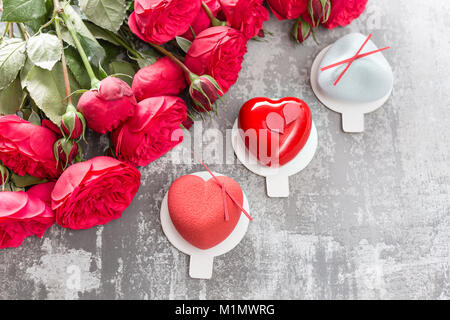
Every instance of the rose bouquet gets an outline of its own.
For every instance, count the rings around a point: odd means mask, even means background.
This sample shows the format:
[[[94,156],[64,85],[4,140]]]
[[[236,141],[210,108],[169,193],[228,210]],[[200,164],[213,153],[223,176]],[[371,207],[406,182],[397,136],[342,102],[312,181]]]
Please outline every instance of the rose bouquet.
[[[140,173],[135,167],[147,165],[164,155],[183,141],[183,129],[189,129],[195,119],[203,118],[203,113],[217,110],[216,102],[236,83],[250,39],[266,36],[262,25],[269,19],[268,6],[277,19],[295,19],[294,32],[296,40],[304,41],[319,24],[329,28],[347,25],[364,10],[367,0],[268,0],[266,5],[260,0],[81,0],[75,1],[45,0],[2,0],[0,34],[0,248],[19,246],[25,238],[34,235],[41,237],[47,228],[56,223],[64,228],[83,229],[106,223],[119,218],[132,201],[140,186]],[[87,130],[92,130],[90,136],[107,135],[111,143],[104,156],[85,160],[82,148]]]

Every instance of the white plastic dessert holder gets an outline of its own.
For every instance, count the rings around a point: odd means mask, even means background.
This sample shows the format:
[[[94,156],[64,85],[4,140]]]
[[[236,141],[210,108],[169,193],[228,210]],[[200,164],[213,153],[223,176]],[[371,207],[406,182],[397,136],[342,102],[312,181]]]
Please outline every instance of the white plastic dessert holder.
[[[222,255],[230,251],[240,243],[247,231],[249,223],[249,220],[245,214],[241,212],[240,218],[235,228],[229,236],[223,241],[217,245],[207,250],[200,249],[187,242],[177,231],[170,217],[168,206],[168,193],[166,193],[161,206],[160,217],[163,231],[171,244],[180,251],[190,256],[190,260],[189,273],[190,277],[200,279],[209,279],[212,277],[213,269],[213,263],[214,257]],[[200,177],[207,181],[212,178],[211,174],[206,171],[194,173],[190,175],[195,175]],[[250,215],[249,204],[246,195],[243,192],[243,207]],[[215,176],[224,176],[221,174],[213,172]]]
[[[353,133],[364,132],[364,115],[374,111],[382,106],[389,98],[392,92],[392,87],[387,95],[378,100],[367,103],[345,103],[325,95],[318,85],[318,76],[320,65],[324,56],[331,46],[331,45],[325,48],[318,54],[313,63],[310,76],[311,84],[313,91],[318,99],[328,108],[334,111],[342,114],[342,127],[344,132]]]
[[[232,145],[237,157],[243,165],[255,174],[266,177],[266,186],[268,197],[289,197],[289,176],[296,174],[306,168],[313,158],[317,148],[318,142],[318,134],[314,123],[313,121],[310,135],[303,149],[298,153],[296,157],[281,167],[270,167],[262,165],[257,161],[256,157],[251,154],[246,147],[239,131],[237,120],[236,119],[232,131]]]

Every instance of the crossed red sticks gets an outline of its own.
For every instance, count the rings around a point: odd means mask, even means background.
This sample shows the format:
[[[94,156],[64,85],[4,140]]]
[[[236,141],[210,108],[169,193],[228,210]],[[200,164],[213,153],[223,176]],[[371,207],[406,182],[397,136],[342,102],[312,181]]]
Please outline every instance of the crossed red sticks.
[[[346,67],[339,76],[334,83],[334,86],[338,85],[337,84],[350,67],[354,61],[365,57],[379,52],[382,51],[389,49],[391,47],[387,47],[380,49],[361,54],[360,53],[372,36],[372,34],[369,34],[365,41],[354,56],[350,58],[333,64],[322,68],[319,70],[324,71],[330,69],[343,64],[347,63]]]
[[[227,195],[234,203],[247,217],[251,222],[253,220],[249,213],[245,210],[233,196],[226,188],[224,184],[220,182],[220,181],[206,165],[197,157],[195,153],[191,152],[196,159],[210,174],[218,185],[221,187],[224,206],[225,221],[229,221],[229,215],[227,201]]]

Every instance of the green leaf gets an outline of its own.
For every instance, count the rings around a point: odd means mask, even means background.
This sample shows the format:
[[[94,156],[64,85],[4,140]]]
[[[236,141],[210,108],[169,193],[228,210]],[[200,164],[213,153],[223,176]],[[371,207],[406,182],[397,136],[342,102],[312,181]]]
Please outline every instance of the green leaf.
[[[23,97],[23,93],[19,77],[17,77],[9,86],[0,92],[0,115],[15,114],[19,109]]]
[[[31,97],[39,108],[40,108],[51,121],[58,125],[59,125],[62,115],[65,113],[67,105],[65,101],[66,96],[65,91],[63,74],[61,62],[58,62],[51,71],[43,69],[37,66],[33,67],[28,74],[26,81],[26,87]],[[75,85],[76,81],[72,78],[70,82],[72,91],[79,89]]]
[[[68,48],[64,50],[65,55],[67,64],[69,69],[75,78],[82,88],[90,88],[91,82],[90,84],[90,79],[82,62],[81,58],[76,50],[72,47],[68,47]]]
[[[33,110],[32,110],[30,115],[27,120],[31,123],[37,125],[41,125],[41,119],[39,115]]]
[[[106,71],[104,69],[101,64],[100,64],[98,68],[98,72],[100,77],[100,80],[102,80],[108,77],[108,75]]]
[[[2,21],[17,22],[24,22],[39,18],[46,14],[47,11],[46,8],[45,0],[3,0],[3,10],[1,19]]]
[[[126,16],[126,0],[79,0],[79,4],[80,8],[85,15],[91,21],[97,25],[113,32],[117,32],[120,28]]]
[[[29,175],[21,176],[18,175],[14,173],[10,176],[12,181],[16,187],[23,188],[38,184],[45,183],[47,180],[40,179]]]
[[[38,66],[44,69],[51,70],[56,63],[61,59],[62,49],[62,45],[60,40],[54,35],[43,33],[36,36],[31,37],[28,41],[27,46],[27,52],[28,56],[33,63]]]
[[[26,59],[26,61],[20,72],[20,78],[22,89],[25,89],[26,85],[26,79],[29,72],[33,67],[34,65],[31,61],[30,59]]]
[[[84,49],[89,60],[92,65],[98,65],[103,62],[104,59],[106,55],[104,48],[100,46],[97,40],[93,40],[78,33],[79,39],[81,44]]]
[[[17,75],[22,67],[24,66],[26,57],[25,51],[26,45],[25,47],[26,42],[18,39],[13,38],[13,39],[4,40],[0,45],[0,90],[1,90],[9,86],[10,83],[16,79]]]
[[[72,6],[68,5],[64,6],[65,13],[70,21],[71,21],[80,39],[81,44],[86,52],[87,55],[90,62],[95,66],[102,62],[105,56],[105,52],[103,48],[99,43],[92,33],[88,29],[79,15]],[[64,26],[62,29],[62,37],[64,41],[73,47],[75,47],[73,40],[67,28]]]
[[[111,62],[110,67],[109,65],[110,74],[118,74],[118,76],[117,77],[126,82],[131,86],[132,84],[133,78],[136,72],[132,64],[129,63],[125,61],[118,60],[116,61]]]
[[[155,50],[151,49],[140,53],[144,57],[136,60],[140,68],[144,68],[145,67],[153,64],[157,62],[157,61],[160,56]]]
[[[104,49],[106,53],[105,59],[103,61],[102,66],[108,66],[112,61],[117,60],[117,56],[121,54],[122,52],[120,48],[108,42],[101,40],[100,39],[100,43]]]
[[[100,27],[91,22],[87,21],[84,21],[86,26],[96,39],[98,39],[106,41],[117,46],[120,46],[120,44],[106,31]]]
[[[178,36],[175,38],[177,43],[182,50],[186,53],[187,53],[192,44],[192,42],[187,39],[186,39],[182,37]]]

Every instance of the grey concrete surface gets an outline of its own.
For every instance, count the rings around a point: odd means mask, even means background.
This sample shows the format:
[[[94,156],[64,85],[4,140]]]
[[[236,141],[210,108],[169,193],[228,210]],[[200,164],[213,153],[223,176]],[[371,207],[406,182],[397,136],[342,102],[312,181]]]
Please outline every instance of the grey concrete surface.
[[[370,0],[366,12],[348,27],[318,31],[319,46],[311,40],[302,46],[295,45],[287,38],[291,22],[280,22],[272,17],[265,27],[275,35],[267,37],[268,42],[251,42],[239,80],[226,96],[226,104],[212,122],[205,122],[193,142],[197,146],[203,145],[204,159],[214,170],[235,178],[247,193],[254,218],[244,239],[233,251],[215,259],[213,280],[191,280],[188,275],[188,257],[171,246],[163,234],[159,222],[160,202],[173,180],[182,175],[202,170],[199,164],[184,165],[171,163],[171,154],[141,169],[143,180],[138,196],[121,219],[104,226],[82,231],[72,231],[53,226],[42,239],[28,238],[20,248],[0,251],[0,299],[7,299],[280,299],[450,299],[450,58],[450,1]],[[290,179],[292,194],[289,199],[271,199],[266,196],[263,178],[253,175],[240,164],[214,164],[211,145],[215,142],[212,127],[224,131],[231,127],[241,105],[247,99],[261,95],[270,97],[297,96],[309,102],[319,133],[318,152],[309,167]],[[379,46],[389,45],[393,48],[385,53],[395,72],[395,88],[392,96],[385,106],[366,117],[366,131],[361,134],[343,134],[339,115],[323,107],[314,96],[309,85],[309,69],[316,54],[325,46],[351,31],[374,33],[373,40]],[[87,151],[90,156],[100,154],[107,141],[90,134]],[[73,281],[79,270],[80,287]]]

